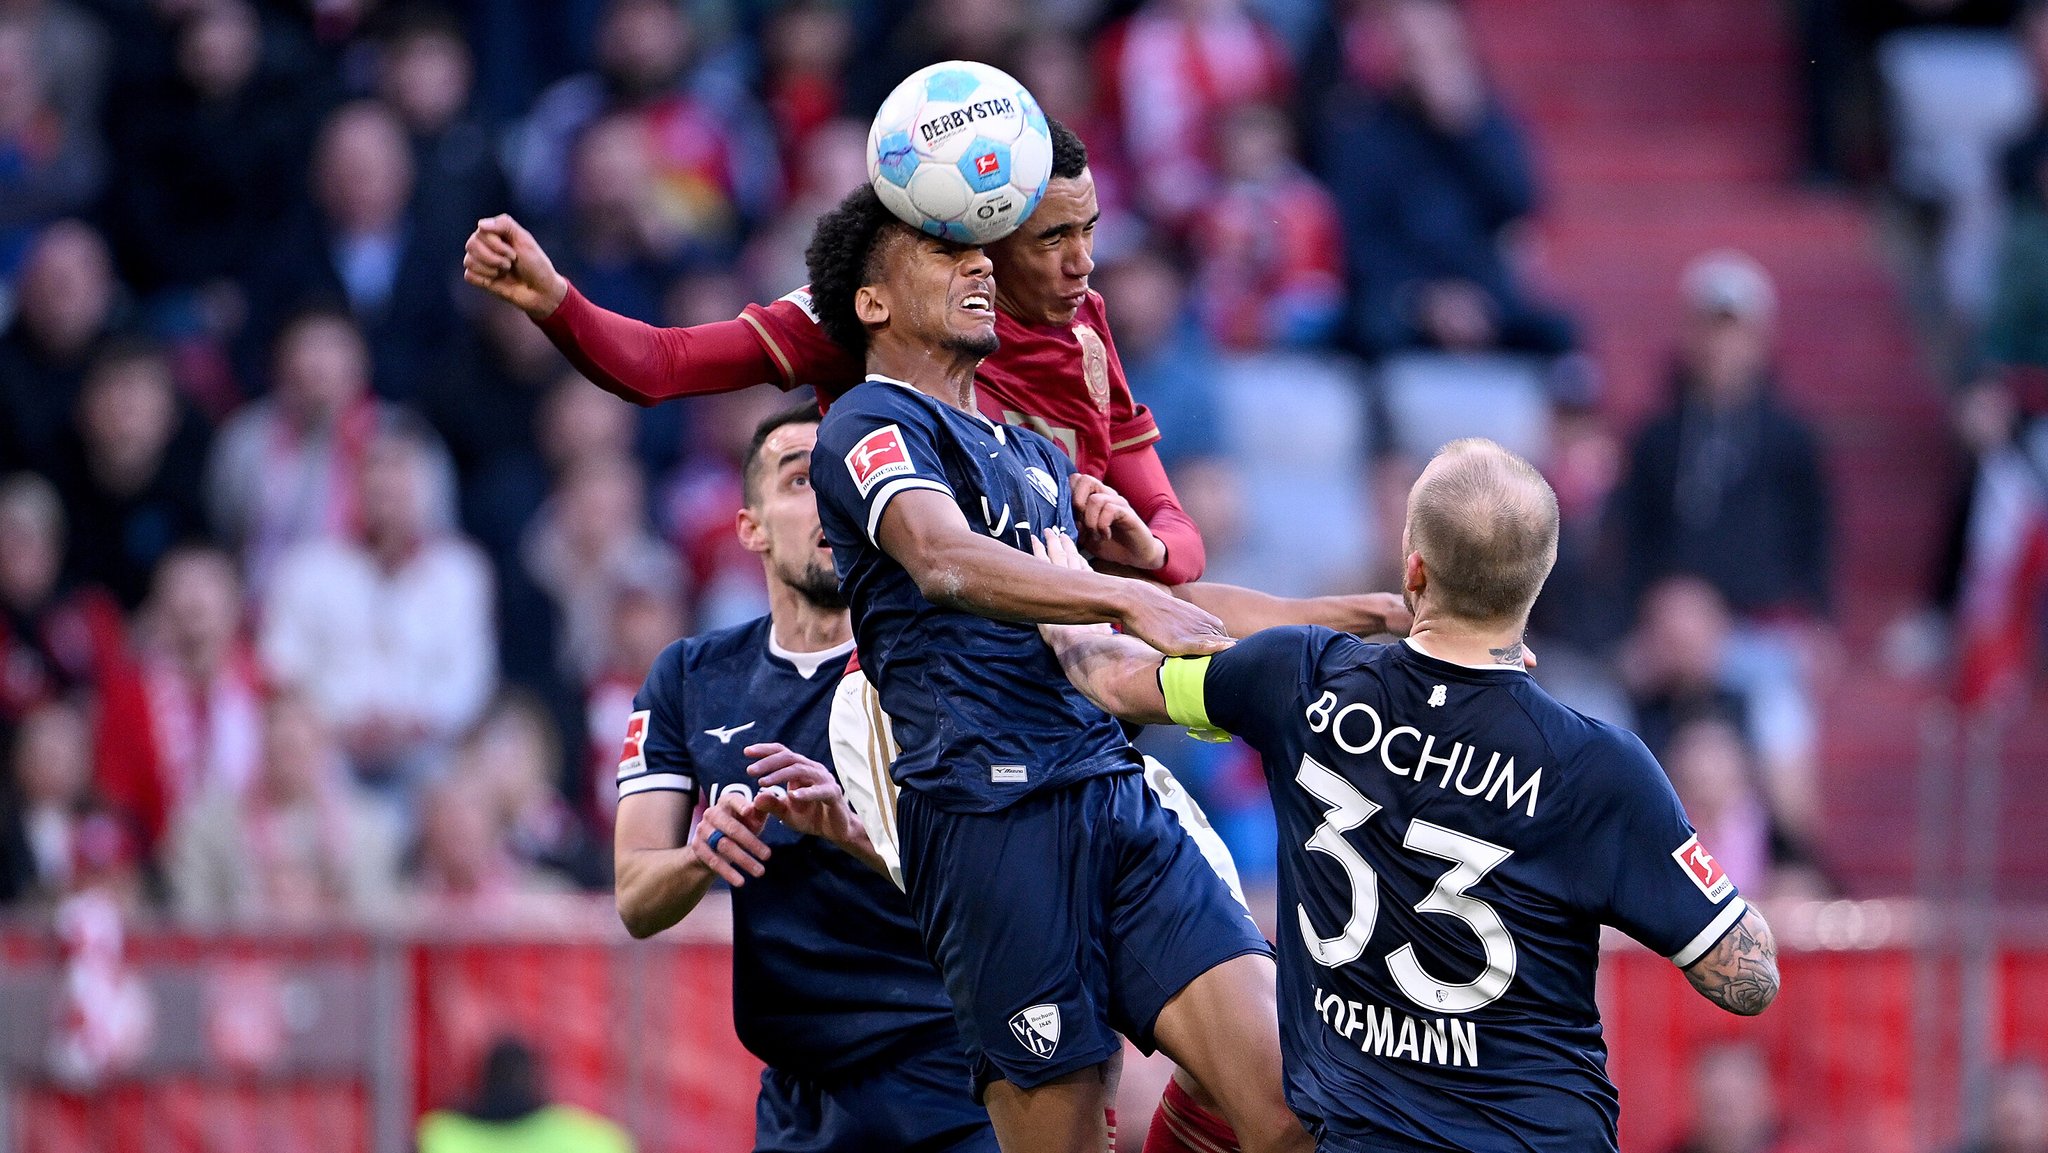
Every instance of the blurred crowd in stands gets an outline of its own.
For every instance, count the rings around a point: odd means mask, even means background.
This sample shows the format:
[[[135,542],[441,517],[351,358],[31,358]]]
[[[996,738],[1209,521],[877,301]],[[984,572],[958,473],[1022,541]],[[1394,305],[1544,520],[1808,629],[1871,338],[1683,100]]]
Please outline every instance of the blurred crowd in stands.
[[[1007,67],[1087,140],[1104,209],[1096,270],[1135,395],[1156,412],[1168,469],[1210,544],[1210,576],[1294,594],[1395,587],[1402,492],[1433,447],[1454,435],[1489,434],[1541,463],[1564,503],[1566,540],[1535,629],[1543,676],[1580,708],[1634,726],[1660,756],[1728,871],[1750,892],[1825,893],[1831,882],[1811,851],[1817,730],[1812,673],[1832,641],[1830,485],[1815,432],[1775,387],[1776,289],[1756,261],[1736,251],[1703,252],[1668,298],[1683,327],[1663,409],[1639,428],[1614,425],[1570,310],[1523,273],[1522,226],[1542,206],[1540,143],[1485,76],[1458,5],[1440,0],[632,0],[449,0],[442,8],[358,0],[0,0],[0,742],[8,768],[0,895],[19,908],[92,884],[200,923],[447,916],[537,907],[559,893],[608,885],[610,780],[630,696],[665,643],[764,611],[758,564],[732,538],[742,448],[756,418],[789,402],[770,388],[640,411],[580,380],[530,321],[460,285],[460,244],[478,216],[514,211],[590,299],[653,323],[718,321],[799,285],[812,219],[864,176],[865,119],[898,78],[939,58],[972,57]],[[1801,29],[1817,46],[1811,145],[1815,174],[1855,180],[1865,142],[1889,157],[1899,190],[1940,210],[1930,250],[1956,329],[1974,334],[1959,406],[1986,485],[2035,483],[1992,465],[2048,400],[2035,377],[2048,363],[2048,121],[2029,121],[2035,71],[2048,75],[2048,19],[1989,2],[1916,0],[1880,29],[1856,3],[1807,0]],[[1168,753],[1257,878],[1275,852],[1256,765],[1241,749],[1176,744]],[[1858,84],[1885,95],[1884,140],[1859,137]],[[1963,109],[1955,69],[1992,92]],[[1985,122],[1967,159],[1956,118]]]
[[[1801,52],[1808,57],[1807,169],[1818,182],[1881,186],[1893,211],[1926,348],[1950,386],[1953,436],[1970,463],[1956,499],[1926,613],[1894,628],[1888,654],[1904,665],[1929,665],[1953,652],[1964,703],[2011,703],[2016,685],[2040,660],[2043,591],[2048,591],[2048,357],[2048,41],[2048,7],[2037,0],[1893,0],[1869,5],[1836,0],[1801,0]]]

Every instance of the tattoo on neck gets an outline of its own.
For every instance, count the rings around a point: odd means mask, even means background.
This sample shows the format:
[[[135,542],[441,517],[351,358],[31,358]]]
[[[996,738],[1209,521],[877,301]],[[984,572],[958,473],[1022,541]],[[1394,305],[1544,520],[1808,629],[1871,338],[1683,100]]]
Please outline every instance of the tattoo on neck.
[[[1525,666],[1525,643],[1519,640],[1505,647],[1492,648],[1488,650],[1496,664],[1520,668]]]

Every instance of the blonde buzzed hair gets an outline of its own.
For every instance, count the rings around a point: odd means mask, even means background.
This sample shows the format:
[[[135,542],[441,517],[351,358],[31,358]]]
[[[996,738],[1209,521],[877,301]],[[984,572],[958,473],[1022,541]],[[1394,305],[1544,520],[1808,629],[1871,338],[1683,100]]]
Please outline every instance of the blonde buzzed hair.
[[[1411,490],[1407,512],[1409,548],[1421,554],[1427,570],[1430,594],[1444,614],[1463,620],[1489,623],[1515,620],[1527,614],[1556,559],[1559,519],[1556,495],[1541,474],[1527,461],[1489,439],[1469,438],[1446,443]]]

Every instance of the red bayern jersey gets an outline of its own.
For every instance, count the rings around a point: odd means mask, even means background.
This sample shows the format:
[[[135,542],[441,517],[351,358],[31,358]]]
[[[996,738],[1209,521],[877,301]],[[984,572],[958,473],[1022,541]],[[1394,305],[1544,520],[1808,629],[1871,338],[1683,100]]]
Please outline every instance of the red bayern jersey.
[[[979,405],[990,418],[1034,428],[1066,449],[1079,470],[1101,479],[1124,496],[1167,548],[1167,561],[1150,575],[1165,584],[1197,580],[1206,562],[1200,533],[1179,504],[1153,445],[1160,434],[1149,412],[1132,398],[1112,340],[1102,299],[1091,291],[1070,325],[1028,326],[998,313],[1000,350],[977,371]],[[599,308],[571,286],[561,305],[538,323],[569,361],[598,386],[635,404],[650,405],[673,398],[733,391],[772,381],[787,389],[808,383],[816,388],[822,406],[865,378],[862,360],[835,345],[817,323],[807,288],[767,305],[749,305],[738,319],[683,328],[658,328]]]
[[[1027,325],[999,311],[996,321],[1000,347],[977,371],[978,406],[993,420],[1029,427],[1059,444],[1074,460],[1079,471],[1100,478],[1109,475],[1112,457],[1152,443],[1161,435],[1148,410],[1133,399],[1112,340],[1102,297],[1091,289],[1070,325]],[[827,401],[866,378],[862,362],[832,341],[816,322],[807,287],[767,305],[749,305],[741,316],[780,371],[784,387],[813,384]]]

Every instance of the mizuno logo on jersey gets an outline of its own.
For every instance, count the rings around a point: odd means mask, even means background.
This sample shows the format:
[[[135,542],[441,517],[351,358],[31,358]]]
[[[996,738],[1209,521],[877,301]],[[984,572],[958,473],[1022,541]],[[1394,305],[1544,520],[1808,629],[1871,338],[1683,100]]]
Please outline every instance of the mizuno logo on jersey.
[[[1040,1004],[1022,1010],[1009,1019],[1009,1026],[1021,1045],[1038,1057],[1050,1060],[1057,1048],[1061,1033],[1061,1019],[1058,1005]]]
[[[716,737],[722,745],[729,744],[733,736],[746,731],[754,727],[757,722],[747,722],[746,724],[734,727],[724,728],[716,728],[704,730],[706,735]]]
[[[1673,858],[1708,899],[1717,903],[1734,890],[1734,884],[1695,834],[1672,853]]]
[[[899,426],[891,424],[867,434],[846,454],[845,463],[862,499],[868,497],[875,486],[885,479],[914,473],[915,469],[908,456]]]

